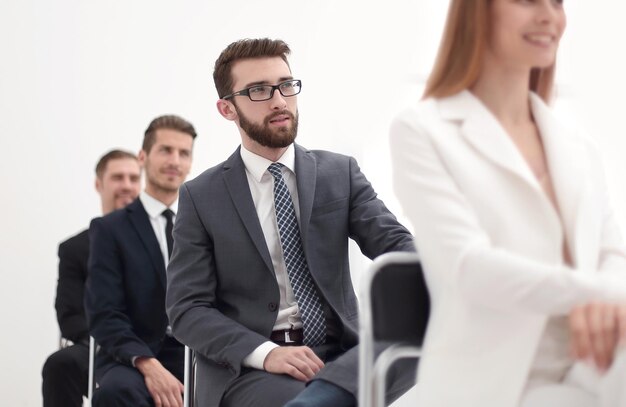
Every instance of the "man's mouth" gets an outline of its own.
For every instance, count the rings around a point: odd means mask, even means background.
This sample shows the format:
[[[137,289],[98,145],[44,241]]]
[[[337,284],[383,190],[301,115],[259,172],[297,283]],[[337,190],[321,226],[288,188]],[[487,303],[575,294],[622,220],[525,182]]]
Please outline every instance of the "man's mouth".
[[[269,123],[276,124],[284,124],[291,120],[290,116],[286,114],[281,114],[279,115],[278,115],[269,120]]]

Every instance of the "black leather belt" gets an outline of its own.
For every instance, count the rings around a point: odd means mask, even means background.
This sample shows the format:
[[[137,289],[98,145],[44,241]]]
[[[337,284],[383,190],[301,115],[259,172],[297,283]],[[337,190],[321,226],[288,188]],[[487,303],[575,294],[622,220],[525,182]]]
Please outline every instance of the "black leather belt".
[[[282,346],[301,346],[303,343],[303,332],[301,328],[296,330],[292,329],[287,329],[285,330],[277,330],[272,332],[270,336],[270,340],[275,343]]]

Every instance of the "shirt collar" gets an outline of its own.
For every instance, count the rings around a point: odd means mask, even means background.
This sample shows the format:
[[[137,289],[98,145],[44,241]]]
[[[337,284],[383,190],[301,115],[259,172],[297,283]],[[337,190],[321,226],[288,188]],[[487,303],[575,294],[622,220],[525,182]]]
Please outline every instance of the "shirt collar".
[[[151,218],[156,218],[161,215],[164,210],[168,208],[166,205],[160,201],[150,195],[144,190],[140,194],[140,199],[146,211]],[[173,211],[175,216],[177,214],[178,206],[178,198],[169,206],[169,209]]]
[[[240,150],[240,154],[246,169],[258,183],[262,180],[263,175],[267,173],[267,169],[273,162],[248,150],[242,145]],[[295,174],[295,149],[293,143],[292,143],[277,161],[277,162],[282,164]]]

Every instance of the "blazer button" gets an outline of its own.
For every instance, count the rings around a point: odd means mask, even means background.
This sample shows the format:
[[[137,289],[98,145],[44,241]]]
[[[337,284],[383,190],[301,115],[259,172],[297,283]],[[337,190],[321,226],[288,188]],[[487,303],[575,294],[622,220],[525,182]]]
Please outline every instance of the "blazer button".
[[[269,311],[273,312],[277,310],[277,304],[273,302],[270,302],[268,305],[268,307]]]

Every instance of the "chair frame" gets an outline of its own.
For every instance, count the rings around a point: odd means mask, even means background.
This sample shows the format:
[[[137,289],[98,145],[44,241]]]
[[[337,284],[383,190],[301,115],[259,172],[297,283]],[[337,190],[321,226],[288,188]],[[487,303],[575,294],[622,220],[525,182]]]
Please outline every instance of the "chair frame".
[[[421,273],[420,258],[416,253],[400,252],[392,252],[377,257],[370,266],[367,272],[363,274],[359,291],[360,306],[359,331],[360,342],[359,347],[359,383],[358,398],[360,407],[381,407],[385,405],[385,391],[386,375],[390,366],[399,359],[408,358],[421,358],[422,348],[413,344],[397,343],[392,345],[382,352],[374,363],[374,326],[371,293],[376,276],[388,266],[416,264],[416,272]]]
[[[85,402],[86,407],[92,407],[93,393],[95,386],[95,379],[94,375],[95,369],[95,362],[96,346],[94,337],[90,335],[89,340],[89,359],[88,382],[88,391],[86,403]]]
[[[184,384],[183,407],[194,407],[196,403],[195,402],[195,391],[196,377],[195,373],[196,363],[195,351],[185,345],[184,368]]]

